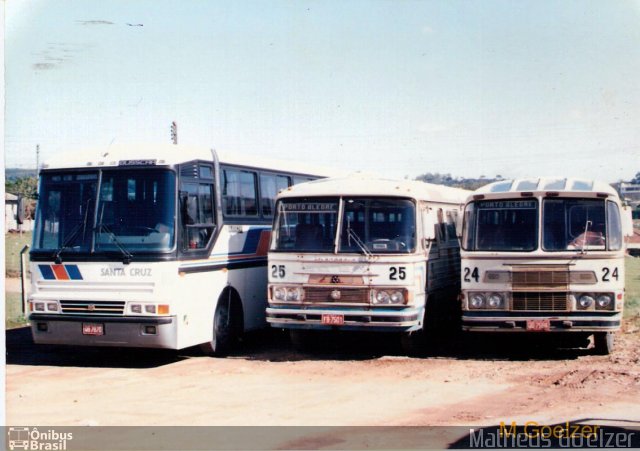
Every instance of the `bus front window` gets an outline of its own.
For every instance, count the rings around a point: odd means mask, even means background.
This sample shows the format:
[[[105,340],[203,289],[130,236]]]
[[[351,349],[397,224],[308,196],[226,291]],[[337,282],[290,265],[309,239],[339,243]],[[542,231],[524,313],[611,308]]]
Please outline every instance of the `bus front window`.
[[[272,249],[278,251],[286,251],[333,252],[338,212],[338,199],[323,199],[306,198],[302,199],[286,199],[279,201],[276,208],[277,214],[275,221],[276,227]]]
[[[95,244],[95,252],[117,251],[124,249],[130,253],[150,251],[168,251],[173,247],[175,232],[175,174],[166,170],[145,169],[133,170],[103,171],[97,213]]]
[[[95,208],[96,195],[98,179],[98,172],[78,172],[63,174],[48,174],[41,177],[36,225],[34,233],[33,246],[33,251],[43,251],[76,253],[90,251]]]
[[[415,205],[412,201],[404,199],[385,199],[345,198],[344,203],[344,209],[339,252],[392,253],[409,253],[415,251]]]
[[[538,202],[534,200],[517,200],[495,200],[479,201],[468,205],[465,213],[467,222],[464,240],[465,249],[480,251],[534,251],[537,247],[537,220]]]
[[[564,199],[545,199],[543,203],[543,249],[547,251],[582,250],[605,250],[607,231],[606,225],[605,201],[600,199],[584,199],[566,198]]]

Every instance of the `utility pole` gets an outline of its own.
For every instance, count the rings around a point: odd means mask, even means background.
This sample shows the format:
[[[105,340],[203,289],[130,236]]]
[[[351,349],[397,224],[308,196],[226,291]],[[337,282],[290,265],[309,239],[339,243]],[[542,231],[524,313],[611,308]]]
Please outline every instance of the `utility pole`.
[[[174,120],[171,124],[171,139],[173,144],[176,145],[178,144],[178,137],[177,124]]]
[[[39,161],[40,147],[38,143],[36,146],[36,177],[38,172],[39,166]]]

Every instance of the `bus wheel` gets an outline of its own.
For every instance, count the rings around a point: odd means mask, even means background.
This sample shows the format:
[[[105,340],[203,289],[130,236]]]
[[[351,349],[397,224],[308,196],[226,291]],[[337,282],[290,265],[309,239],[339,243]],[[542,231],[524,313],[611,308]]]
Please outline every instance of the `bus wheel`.
[[[614,336],[613,332],[598,332],[594,334],[594,353],[597,355],[609,355],[614,349]]]
[[[295,350],[301,352],[305,352],[314,351],[316,342],[315,337],[312,331],[301,329],[290,329],[289,334],[290,340]]]
[[[212,341],[202,344],[201,349],[207,354],[215,356],[226,356],[231,351],[238,340],[243,329],[242,310],[239,296],[231,290],[227,290],[220,298],[214,315],[213,328],[213,336]]]
[[[419,330],[411,332],[407,332],[401,333],[400,337],[400,341],[403,352],[409,356],[423,356],[426,352],[426,347],[427,341],[426,334],[423,328]]]

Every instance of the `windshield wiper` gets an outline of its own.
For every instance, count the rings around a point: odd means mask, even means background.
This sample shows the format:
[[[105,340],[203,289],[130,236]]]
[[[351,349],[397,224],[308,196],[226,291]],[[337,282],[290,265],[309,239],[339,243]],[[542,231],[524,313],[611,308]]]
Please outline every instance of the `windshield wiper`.
[[[123,256],[123,264],[127,265],[132,262],[133,256],[124,246],[118,239],[116,235],[107,225],[101,223],[96,226],[96,232],[101,233],[106,232],[111,240],[121,252]]]
[[[581,251],[582,254],[586,254],[588,240],[588,236],[589,226],[592,225],[592,221],[587,219],[585,225],[585,227],[583,235],[583,241]]]
[[[89,207],[92,199],[88,199],[84,217],[83,221],[78,223],[64,241],[61,246],[54,255],[54,260],[56,264],[61,264],[62,260],[61,256],[62,252],[70,247],[72,242],[73,242],[82,228],[83,233],[83,237],[85,235],[87,223]]]
[[[348,245],[350,248],[352,239],[365,255],[369,258],[372,254],[371,253],[365,244],[360,238],[355,231],[351,228],[350,223],[351,222],[349,218],[347,218],[347,231]]]

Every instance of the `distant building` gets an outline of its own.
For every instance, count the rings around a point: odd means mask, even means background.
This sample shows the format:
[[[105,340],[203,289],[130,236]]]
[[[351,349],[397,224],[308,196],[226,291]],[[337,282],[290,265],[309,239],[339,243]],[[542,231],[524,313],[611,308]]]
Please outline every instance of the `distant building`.
[[[23,231],[33,231],[33,220],[29,219],[25,219],[22,224],[18,224],[18,207],[19,205],[18,196],[10,193],[5,193],[5,232],[22,230]]]
[[[625,182],[621,182],[616,185],[621,198],[626,200],[635,205],[640,204],[640,184],[634,183]]]

